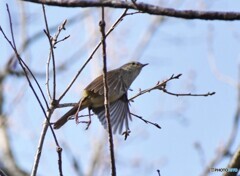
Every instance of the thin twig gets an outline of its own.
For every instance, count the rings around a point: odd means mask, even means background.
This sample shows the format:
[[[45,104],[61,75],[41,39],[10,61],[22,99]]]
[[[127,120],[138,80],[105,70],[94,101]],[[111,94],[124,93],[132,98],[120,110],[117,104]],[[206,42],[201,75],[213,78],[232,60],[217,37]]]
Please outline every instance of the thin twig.
[[[107,70],[107,64],[106,47],[106,43],[105,24],[105,20],[104,7],[102,7],[102,18],[99,24],[100,27],[100,31],[102,35],[102,40],[101,38],[103,57],[103,76],[104,94],[104,101],[105,113],[105,117],[107,122],[107,126],[109,139],[109,144],[111,160],[111,174],[112,176],[116,176],[116,169],[115,162],[114,149],[113,136],[112,132],[110,115],[109,108],[109,104],[108,89]]]
[[[164,81],[160,83],[159,81],[154,87],[140,91],[140,92],[128,100],[131,101],[139,96],[144,94],[153,90],[159,90],[161,88],[166,86],[166,83],[170,81],[171,80],[175,79],[179,79],[182,74],[177,74],[179,75],[174,76],[176,75],[172,75],[171,77]]]
[[[215,94],[215,92],[211,92],[200,94],[186,93],[174,93],[170,92],[164,88],[159,89],[161,90],[165,93],[170,94],[168,95],[173,95],[178,97],[179,96],[206,96],[204,97],[208,96],[211,96]]]
[[[70,35],[69,35],[65,37],[64,38],[57,41],[56,41],[55,45],[59,43],[64,41],[70,37]]]
[[[58,144],[56,150],[58,154],[58,161],[59,175],[62,176],[63,176],[62,165],[62,149]]]
[[[140,90],[138,94],[137,94],[131,98],[130,97],[129,101],[133,101],[133,99],[137,98],[137,97],[153,90],[161,90],[165,93],[175,96],[211,96],[215,94],[215,92],[210,92],[202,94],[185,93],[174,93],[170,92],[165,88],[167,83],[168,82],[174,79],[179,79],[182,74],[177,74],[179,75],[172,75],[171,77],[164,81],[160,82],[159,82],[154,86],[150,88],[144,90]]]
[[[148,124],[151,124],[160,129],[161,129],[161,126],[156,123],[154,123],[145,119],[142,117],[133,113],[129,113],[132,115],[138,118]]]
[[[42,7],[44,19],[46,30],[44,30],[44,31],[47,36],[49,42],[50,48],[49,58],[48,58],[46,74],[47,75],[46,78],[47,80],[46,84],[50,100],[51,100],[55,101],[56,97],[56,71],[55,62],[54,49],[55,41],[57,41],[53,39],[57,39],[51,37],[48,25],[46,12],[44,4],[42,4]],[[52,57],[53,71],[53,96],[52,98],[49,90],[49,64]]]
[[[50,67],[51,53],[49,53],[49,54],[46,65],[46,84],[45,82],[46,86],[46,90],[50,101],[53,99],[51,95],[49,84],[50,77],[49,76],[49,72],[50,68],[48,67]]]

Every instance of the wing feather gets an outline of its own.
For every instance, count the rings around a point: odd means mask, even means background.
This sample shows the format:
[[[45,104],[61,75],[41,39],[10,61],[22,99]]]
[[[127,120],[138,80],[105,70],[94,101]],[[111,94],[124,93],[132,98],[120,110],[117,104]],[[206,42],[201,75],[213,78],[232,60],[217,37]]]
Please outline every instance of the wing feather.
[[[107,75],[109,91],[109,96],[116,95],[114,94],[125,92],[129,89],[125,86],[125,85],[123,81],[119,81],[122,79],[121,74],[121,70],[115,70],[117,69],[110,71],[109,71]],[[85,90],[90,91],[97,94],[102,95],[104,94],[103,77],[101,74],[100,76],[99,76],[85,88]]]
[[[122,134],[123,130],[129,130],[129,122],[128,124],[129,118],[131,121],[131,116],[130,114],[128,102],[126,93],[121,98],[114,102],[110,103],[109,109],[111,121],[111,124],[113,132],[115,135],[118,131],[119,134]],[[107,127],[107,124],[105,116],[105,109],[104,107],[101,107],[97,108],[93,108],[93,112],[97,115],[100,121],[106,130]],[[125,127],[125,129],[122,128]]]

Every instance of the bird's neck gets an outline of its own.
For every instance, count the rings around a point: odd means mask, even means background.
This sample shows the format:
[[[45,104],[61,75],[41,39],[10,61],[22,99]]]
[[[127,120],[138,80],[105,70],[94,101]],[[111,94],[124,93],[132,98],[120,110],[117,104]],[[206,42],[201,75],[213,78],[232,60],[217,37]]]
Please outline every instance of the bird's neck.
[[[132,72],[133,71],[122,70],[126,73],[122,75],[124,75],[123,78],[125,85],[129,88],[134,80],[135,80],[139,73],[138,71]]]

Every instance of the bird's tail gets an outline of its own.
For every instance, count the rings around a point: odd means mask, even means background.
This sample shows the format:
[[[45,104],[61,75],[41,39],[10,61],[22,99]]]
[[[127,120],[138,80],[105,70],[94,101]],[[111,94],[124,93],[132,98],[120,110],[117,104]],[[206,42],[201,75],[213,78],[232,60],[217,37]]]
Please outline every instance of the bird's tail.
[[[54,129],[58,129],[60,128],[68,121],[69,117],[73,115],[77,112],[79,106],[78,104],[76,105],[72,108],[65,114],[59,119],[54,123]]]
[[[82,98],[77,105],[76,105],[72,108],[65,114],[59,119],[54,123],[54,129],[58,129],[62,127],[69,119],[69,117],[77,113],[77,111],[80,111],[86,108],[87,106],[88,108],[88,104],[86,104],[86,97],[84,98]]]

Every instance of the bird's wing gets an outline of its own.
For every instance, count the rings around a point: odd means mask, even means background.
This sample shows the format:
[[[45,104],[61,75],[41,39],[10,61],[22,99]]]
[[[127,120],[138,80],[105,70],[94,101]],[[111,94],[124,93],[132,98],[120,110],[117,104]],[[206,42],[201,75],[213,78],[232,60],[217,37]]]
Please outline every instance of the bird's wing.
[[[129,130],[129,119],[132,120],[130,112],[128,103],[127,96],[125,93],[122,97],[114,102],[110,103],[109,110],[110,114],[110,118],[112,130],[114,134],[118,132],[120,134],[122,134],[123,130],[123,126],[125,127],[124,131]],[[104,105],[103,107],[95,108],[92,109],[93,111],[98,117],[105,129],[107,128],[107,123],[105,115],[105,110]]]
[[[122,80],[120,72],[122,71],[120,70],[112,70],[107,73],[108,84],[109,90],[109,96],[116,92],[117,93],[126,92],[127,90],[127,88]],[[85,90],[90,91],[97,94],[102,95],[104,94],[103,77],[102,75],[98,77],[88,85],[85,89]]]

